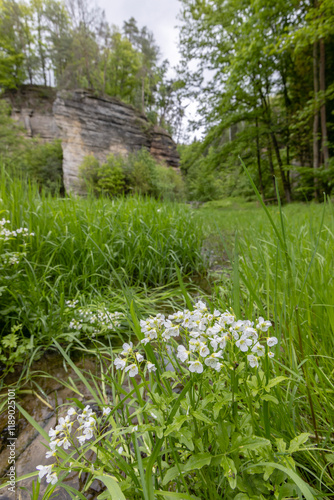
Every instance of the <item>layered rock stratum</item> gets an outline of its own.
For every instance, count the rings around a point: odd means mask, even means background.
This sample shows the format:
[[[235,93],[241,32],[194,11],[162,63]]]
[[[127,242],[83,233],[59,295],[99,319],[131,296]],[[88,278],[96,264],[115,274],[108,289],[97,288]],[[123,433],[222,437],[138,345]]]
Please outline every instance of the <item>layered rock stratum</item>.
[[[66,190],[81,194],[82,188],[79,178],[79,167],[84,157],[88,155],[93,155],[102,163],[110,153],[126,155],[142,148],[147,148],[156,160],[171,167],[179,167],[179,158],[174,141],[168,133],[160,127],[154,126],[149,122],[145,115],[117,99],[109,97],[97,97],[93,92],[82,90],[61,91],[57,93],[53,89],[34,86],[25,86],[18,91],[7,93],[5,98],[10,101],[12,108],[12,117],[24,125],[27,135],[31,137],[40,137],[41,140],[50,141],[57,138],[61,138],[63,153],[63,169],[64,183]]]

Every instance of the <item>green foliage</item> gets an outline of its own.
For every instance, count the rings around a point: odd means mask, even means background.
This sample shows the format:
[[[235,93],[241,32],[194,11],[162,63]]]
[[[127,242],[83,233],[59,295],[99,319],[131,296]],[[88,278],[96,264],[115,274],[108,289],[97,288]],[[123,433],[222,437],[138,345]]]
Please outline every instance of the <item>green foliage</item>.
[[[199,154],[210,159],[211,169],[217,171],[216,178],[220,176],[228,191],[227,195],[244,193],[248,196],[246,183],[239,183],[239,174],[245,179],[243,172],[239,170],[238,155],[245,162],[264,199],[275,197],[274,177],[278,178],[281,197],[290,202],[293,197],[300,200],[300,192],[310,200],[316,191],[330,194],[332,187],[315,168],[316,161],[328,168],[329,162],[325,154],[328,138],[332,139],[333,72],[329,61],[324,68],[327,88],[324,88],[323,77],[319,77],[320,68],[325,65],[324,55],[318,57],[318,42],[322,43],[327,57],[331,58],[333,39],[333,14],[332,1],[307,2],[260,0],[255,2],[230,0],[218,3],[214,0],[193,3],[183,0],[181,35],[181,51],[183,56],[182,75],[185,87],[184,95],[191,99],[196,98],[199,102],[200,126],[205,127],[205,135]],[[314,177],[304,184],[305,176],[294,177],[292,164],[310,169],[314,167]],[[191,163],[195,169],[201,160],[194,155]],[[321,108],[321,127],[314,124]],[[203,196],[208,200],[214,196],[210,191]],[[322,86],[315,91],[318,79]],[[210,84],[205,76],[210,71]],[[326,121],[329,133],[325,132]],[[321,149],[317,154],[316,145]],[[333,147],[329,144],[330,154]]]
[[[101,193],[102,192],[111,196],[116,196],[121,194],[124,192],[125,184],[125,176],[123,170],[124,161],[121,156],[109,155],[105,163],[98,167],[97,172],[97,179],[96,188],[97,192]]]
[[[333,308],[334,286],[332,275],[334,243],[334,228],[333,205],[329,200],[324,206],[295,204],[283,208],[281,213],[277,207],[267,207],[271,222],[263,210],[247,203],[235,208],[231,199],[232,206],[227,205],[214,208],[210,202],[197,212],[206,223],[208,241],[217,238],[211,245],[217,255],[224,255],[222,261],[222,276],[215,289],[222,308],[234,306],[233,296],[238,292],[240,306],[246,317],[261,315],[272,318],[280,347],[280,354],[275,365],[275,373],[294,377],[296,381],[287,394],[278,390],[275,395],[279,402],[279,406],[271,405],[271,422],[275,422],[275,432],[287,441],[292,440],[296,434],[307,433],[313,436],[312,441],[322,447],[324,443],[332,443],[329,429],[334,425],[332,408],[334,403],[331,382],[327,376],[334,368],[333,350],[334,324]],[[319,486],[321,476],[329,489],[326,498],[331,498],[332,481],[327,463],[321,452],[314,451],[303,456],[302,466],[312,471],[318,479],[314,478]],[[328,472],[327,477],[323,476],[324,467]],[[237,231],[238,235],[237,241],[233,238]]]
[[[30,84],[41,84],[69,89],[78,88],[88,88],[96,93],[119,98],[147,114],[155,122],[165,126],[171,130],[178,127],[182,112],[178,113],[181,105],[173,98],[178,94],[173,80],[167,80],[168,61],[158,62],[160,52],[153,35],[146,26],[139,28],[134,17],[124,24],[123,30],[107,23],[103,11],[87,2],[64,2],[60,0],[2,0],[0,4],[0,89],[16,89],[28,80]]]
[[[129,154],[128,158],[124,162],[124,170],[126,175],[128,188],[131,191],[145,195],[154,195],[158,194],[157,190],[158,174],[157,170],[158,166],[151,154],[145,149],[143,148],[136,153]]]
[[[3,0],[0,4],[0,88],[16,88],[24,82],[27,75],[25,65],[25,55],[24,50],[28,33],[24,26],[23,15],[24,17],[23,2],[15,3],[7,0]]]
[[[92,155],[86,155],[79,167],[79,175],[84,184],[84,187],[93,189],[96,188],[98,181],[98,177],[99,161]]]
[[[158,164],[147,150],[144,148],[135,153],[131,153],[126,157],[118,155],[109,155],[106,162],[100,166],[99,161],[92,156],[86,157],[80,167],[80,175],[83,183],[90,189],[97,194],[102,192],[110,196],[114,196],[131,193],[136,194],[147,195],[168,200],[180,200],[184,198],[184,185],[182,177],[180,173],[171,168]]]
[[[68,311],[65,306],[65,301],[85,296],[79,305],[85,310],[87,305],[97,302],[102,293],[106,294],[95,307],[101,309],[108,296],[109,303],[120,304],[121,310],[134,293],[138,298],[138,305],[152,302],[165,295],[171,301],[173,294],[177,297],[177,292],[157,291],[154,298],[148,298],[147,286],[155,287],[171,285],[176,279],[176,265],[186,273],[200,272],[204,269],[201,251],[202,240],[201,229],[195,222],[189,209],[166,201],[162,204],[152,199],[144,200],[138,197],[130,197],[126,199],[112,200],[107,197],[78,199],[73,197],[54,198],[36,185],[19,179],[12,180],[3,169],[1,173],[0,212],[6,219],[4,226],[12,234],[8,240],[6,230],[0,240],[0,291],[1,295],[0,312],[0,335],[6,335],[14,324],[22,324],[22,334],[29,338],[34,335],[34,347],[48,346],[53,338],[68,332]],[[132,292],[126,287],[134,287]],[[73,342],[76,337],[72,331]]]
[[[27,363],[28,360],[34,348],[34,339],[32,335],[29,340],[22,335],[22,325],[16,325],[11,328],[11,333],[6,335],[0,339],[0,362],[5,368],[2,377],[9,372],[14,372],[14,365],[20,363]]]
[[[285,392],[294,377],[270,377],[267,352],[261,357],[262,365],[252,367],[249,356],[238,347],[238,341],[230,335],[230,324],[235,315],[227,310],[221,318],[218,310],[209,312],[202,301],[189,310],[177,311],[166,321],[164,316],[160,315],[139,321],[132,308],[130,325],[137,335],[139,344],[125,343],[115,359],[115,350],[96,345],[102,372],[98,375],[86,375],[78,369],[61,346],[55,343],[66,363],[73,369],[89,391],[95,409],[80,402],[69,409],[67,418],[60,420],[56,436],[51,430],[49,443],[56,451],[52,467],[39,466],[40,476],[44,475],[65,490],[69,466],[80,475],[86,471],[89,477],[75,492],[84,495],[94,478],[102,481],[119,498],[153,500],[158,496],[187,499],[210,498],[214,499],[283,500],[302,494],[309,500],[314,500],[320,492],[309,487],[296,470],[296,459],[309,453],[309,433],[298,434],[287,440],[270,433],[266,436],[267,403],[271,400],[274,407],[278,403],[273,395],[279,390]],[[219,356],[213,364],[207,363],[208,353],[199,354],[199,349],[208,348],[211,335],[210,330],[218,321],[225,338],[224,354],[210,347]],[[197,342],[190,335],[193,321],[201,323],[201,342],[191,352],[185,350],[183,358],[176,335],[183,346]],[[198,370],[192,370],[190,358],[198,358]],[[268,337],[265,333],[257,326],[259,337]],[[28,415],[27,417],[40,432],[38,425]],[[269,423],[270,429],[276,425],[274,421]],[[113,394],[112,402],[107,394]],[[50,493],[49,486],[44,498]]]
[[[42,142],[38,139],[29,139],[24,136],[24,129],[10,117],[10,107],[6,101],[0,101],[0,157],[2,162],[13,175],[19,176],[27,176],[39,185],[41,190],[43,188],[53,193],[63,192],[62,165],[63,154],[60,140],[55,140],[49,143]]]
[[[49,143],[41,143],[37,141],[30,145],[27,141],[27,148],[23,162],[22,168],[27,172],[30,178],[37,182],[40,187],[52,193],[56,193],[63,192],[63,174],[62,169],[63,153],[60,139]]]

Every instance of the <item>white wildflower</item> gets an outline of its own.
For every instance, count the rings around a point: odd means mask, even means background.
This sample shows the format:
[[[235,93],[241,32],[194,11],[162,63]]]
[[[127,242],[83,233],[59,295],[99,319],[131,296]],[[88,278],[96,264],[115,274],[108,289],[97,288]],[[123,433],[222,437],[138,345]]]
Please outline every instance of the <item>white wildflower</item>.
[[[125,372],[129,372],[129,376],[132,377],[136,376],[138,373],[138,368],[136,364],[131,364],[125,368]]]
[[[180,359],[181,362],[185,362],[187,360],[190,353],[190,352],[186,350],[186,349],[183,345],[179,345],[177,349],[177,355],[176,355],[178,359]]]
[[[278,343],[278,339],[275,337],[271,337],[267,339],[267,344],[270,348],[271,347],[277,344]]]
[[[149,362],[147,362],[147,368],[149,372],[154,372],[158,369],[157,368],[153,363]]]
[[[256,328],[262,331],[263,332],[267,332],[267,331],[272,325],[273,324],[269,321],[265,321],[263,317],[259,317],[258,322],[256,326]]]
[[[259,365],[258,358],[256,356],[252,355],[248,355],[247,358],[249,363],[252,368],[260,366]]]
[[[57,475],[58,474],[54,473],[50,475],[47,475],[46,480],[47,483],[51,483],[53,485],[57,483],[58,479]]]
[[[118,357],[116,359],[115,357],[114,364],[117,370],[120,369],[124,369],[126,365],[126,360]]]
[[[252,340],[243,336],[236,342],[236,346],[243,352],[247,352],[249,347],[253,344]]]
[[[199,373],[199,374],[203,372],[203,367],[202,363],[198,360],[194,361],[190,361],[188,362],[189,366],[189,371],[192,372]]]
[[[52,469],[52,465],[45,466],[41,465],[39,465],[35,468],[40,471],[39,472],[38,477],[39,475],[39,479],[41,479],[46,475],[52,474],[51,473]]]

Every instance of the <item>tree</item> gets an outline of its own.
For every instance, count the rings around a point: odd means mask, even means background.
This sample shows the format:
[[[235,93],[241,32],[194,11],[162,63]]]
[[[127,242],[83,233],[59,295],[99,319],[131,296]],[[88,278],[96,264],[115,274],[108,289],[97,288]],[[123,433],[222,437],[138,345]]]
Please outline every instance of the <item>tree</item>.
[[[187,97],[198,99],[200,103],[199,112],[207,132],[203,147],[203,153],[211,143],[218,153],[224,148],[221,142],[225,130],[238,126],[240,131],[235,134],[232,140],[236,149],[242,144],[245,125],[249,137],[253,137],[256,147],[255,158],[249,157],[250,145],[242,152],[251,167],[256,159],[259,187],[264,194],[266,187],[263,183],[263,178],[278,174],[281,188],[287,201],[292,200],[292,189],[290,176],[291,162],[297,158],[305,159],[305,145],[309,136],[305,118],[302,126],[298,127],[297,113],[302,113],[308,101],[311,81],[307,72],[308,65],[300,66],[291,40],[295,40],[297,33],[307,30],[311,19],[309,6],[297,0],[202,0],[182,0],[183,6],[180,44],[183,57],[183,76]],[[326,24],[329,18],[327,10],[322,19],[322,14],[314,15],[311,20]],[[320,12],[325,12],[325,4],[333,4],[332,0],[322,0]],[[302,94],[298,73],[304,86],[306,93]],[[323,111],[323,132],[326,127],[326,117]],[[270,176],[263,172],[263,167],[270,169]],[[322,140],[324,153],[327,141]],[[326,92],[318,90],[323,99]],[[303,133],[302,140],[295,138]],[[226,158],[220,165],[228,163]],[[320,66],[324,69],[324,60]]]

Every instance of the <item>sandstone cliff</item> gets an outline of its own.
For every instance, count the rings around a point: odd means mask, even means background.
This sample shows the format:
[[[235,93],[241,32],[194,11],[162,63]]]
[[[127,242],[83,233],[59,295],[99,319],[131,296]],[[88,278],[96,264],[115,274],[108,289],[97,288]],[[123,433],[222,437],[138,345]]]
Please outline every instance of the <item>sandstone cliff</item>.
[[[133,108],[114,98],[106,97],[96,97],[93,93],[84,90],[62,91],[55,94],[54,90],[41,87],[26,86],[18,92],[12,92],[6,95],[12,106],[12,116],[23,123],[29,136],[38,136],[42,139],[48,141],[58,137],[62,140],[64,185],[67,190],[79,193],[78,170],[84,156],[92,154],[101,161],[105,160],[107,155],[111,153],[126,155],[143,147],[147,148],[159,162],[163,162],[172,167],[178,167],[179,159],[175,143],[167,132],[159,127],[152,126],[145,116]]]

